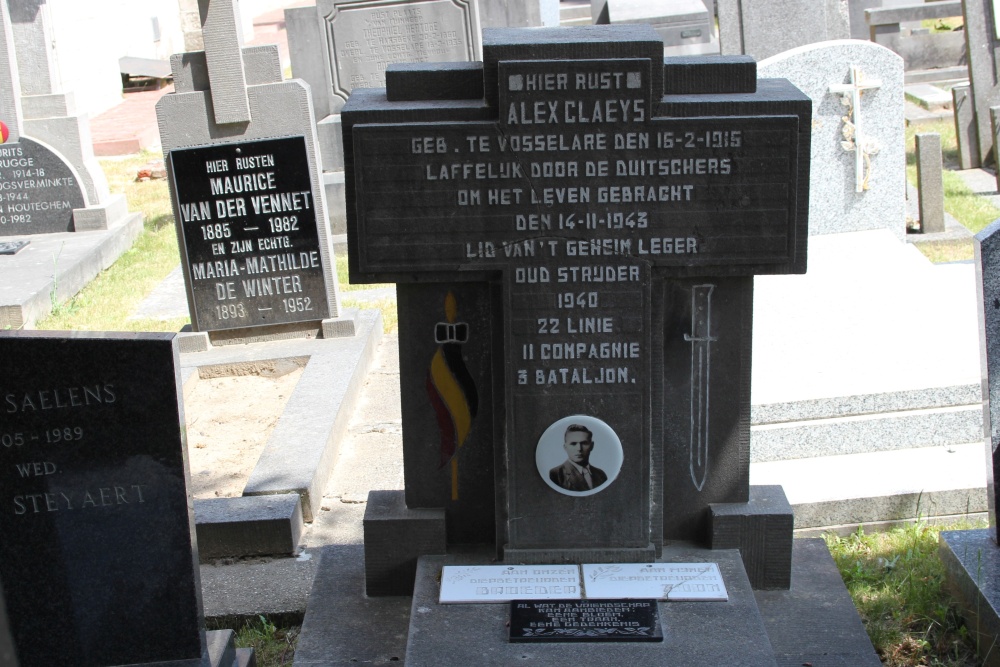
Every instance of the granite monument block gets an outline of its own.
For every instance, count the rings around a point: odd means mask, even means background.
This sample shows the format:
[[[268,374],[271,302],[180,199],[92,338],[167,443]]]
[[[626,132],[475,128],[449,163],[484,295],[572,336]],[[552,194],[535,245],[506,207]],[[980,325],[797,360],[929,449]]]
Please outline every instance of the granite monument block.
[[[344,178],[342,133],[340,111],[355,87],[386,87],[387,69],[394,63],[417,63],[478,60],[482,54],[478,0],[435,0],[420,2],[409,0],[319,0],[316,5],[286,9],[289,46],[293,75],[307,82],[311,88],[315,107],[314,117],[322,160],[323,182],[328,201],[329,221],[335,233],[344,233],[345,227]],[[495,3],[494,11],[513,9],[506,4]]]
[[[200,666],[206,650],[194,522],[191,508],[177,345],[173,334],[120,334],[24,332],[0,332],[0,365],[3,377],[2,486],[7,492],[0,518],[0,578],[18,661],[21,667],[61,665],[97,666],[153,663]]]
[[[990,108],[1000,104],[1000,59],[1000,33],[997,29],[997,22],[1000,18],[1000,8],[994,0],[963,0],[962,5],[964,21],[970,83],[974,103],[978,136],[978,157],[980,164],[996,163],[994,134],[991,130]]]
[[[902,6],[874,8],[864,12],[870,33],[864,37],[893,51],[903,58],[906,71],[931,70],[946,68],[964,68],[967,62],[965,30],[950,31],[946,30],[932,32],[920,27],[923,21],[931,21],[962,16],[962,2],[958,0],[946,0],[921,4],[913,3]]]
[[[918,133],[915,138],[916,142],[917,170],[921,232],[926,233],[942,232],[945,230],[944,213],[943,160],[941,150],[941,139],[938,133]]]
[[[322,321],[337,317],[339,306],[325,200],[319,177],[318,156],[309,92],[300,81],[282,81],[276,47],[243,48],[234,30],[239,23],[234,0],[201,0],[206,51],[176,55],[171,59],[176,89],[157,103],[157,115],[171,190],[193,329],[207,332],[215,343],[254,340],[261,336],[319,335]],[[244,98],[248,105],[250,121],[241,120]],[[232,67],[241,68],[242,76],[228,74]],[[216,71],[228,73],[218,81],[213,78]]]
[[[840,41],[807,45],[766,59],[757,64],[760,78],[786,78],[811,98],[813,106],[809,233],[813,235],[887,228],[901,240],[905,239],[906,209],[904,106],[902,59],[890,50],[870,42]]]
[[[974,242],[977,276],[978,305],[980,318],[980,353],[982,380],[983,411],[987,480],[987,490],[990,525],[994,540],[1000,545],[1000,535],[997,522],[998,490],[997,481],[1000,477],[1000,338],[997,334],[1000,330],[1000,232],[1000,219],[975,236]]]
[[[785,81],[756,79],[750,59],[705,59],[704,65],[741,88],[739,96],[716,95],[720,83],[690,74],[700,64],[686,60],[677,65],[691,84],[685,94],[664,95],[664,81],[673,79],[672,63],[662,61],[662,41],[649,26],[596,26],[584,29],[484,31],[483,90],[468,90],[469,100],[439,99],[428,85],[424,101],[378,89],[356,89],[343,110],[349,211],[348,241],[353,282],[398,281],[407,508],[444,507],[449,543],[491,543],[507,562],[651,562],[666,539],[707,540],[709,503],[748,501],[750,342],[753,274],[804,272],[811,102]],[[420,90],[428,69],[399,71],[408,91]]]
[[[591,13],[595,24],[644,23],[652,25],[661,37],[668,52],[678,47],[705,44],[711,41],[714,28],[714,16],[702,0],[682,0],[678,2],[664,3],[653,0],[591,0]]]
[[[952,87],[953,112],[955,122],[956,138],[960,170],[970,169],[979,167],[978,134],[974,103],[969,85]]]
[[[801,46],[831,40],[847,39],[851,34],[846,0],[718,0],[717,6],[721,51],[723,55],[743,54],[752,56],[758,61]]]

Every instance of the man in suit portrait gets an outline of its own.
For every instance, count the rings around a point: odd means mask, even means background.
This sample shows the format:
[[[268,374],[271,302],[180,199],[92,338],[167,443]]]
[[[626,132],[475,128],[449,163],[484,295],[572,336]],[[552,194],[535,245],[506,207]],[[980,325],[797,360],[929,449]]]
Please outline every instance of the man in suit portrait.
[[[560,487],[570,491],[584,492],[597,488],[606,482],[608,478],[605,472],[589,463],[589,458],[594,447],[593,434],[588,428],[579,424],[570,424],[566,429],[563,446],[567,455],[567,460],[562,464],[551,469],[549,475],[552,482]]]

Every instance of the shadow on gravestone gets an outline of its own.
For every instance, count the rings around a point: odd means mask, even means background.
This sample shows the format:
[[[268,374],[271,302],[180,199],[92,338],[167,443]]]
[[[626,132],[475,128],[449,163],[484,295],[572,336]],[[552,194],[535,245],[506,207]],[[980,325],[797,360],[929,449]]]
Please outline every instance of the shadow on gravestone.
[[[461,535],[489,544],[511,562],[639,562],[656,557],[665,539],[709,540],[708,505],[748,502],[749,386],[752,277],[756,273],[804,272],[810,101],[785,81],[757,79],[750,58],[670,61],[664,74],[661,39],[647,26],[594,26],[586,29],[485,31],[482,87],[468,86],[468,100],[428,102],[430,77],[469,76],[462,63],[401,68],[386,90],[356,89],[343,112],[347,151],[350,265],[353,282],[400,281],[399,297],[406,498],[409,507],[444,507],[449,540]],[[564,494],[546,482],[549,468],[535,462],[539,451],[561,452],[563,435],[543,435],[564,418],[593,431],[593,456],[620,441],[623,459],[617,476],[594,493]],[[462,346],[438,368],[442,329],[462,324]],[[472,414],[468,387],[493,394],[491,412]],[[701,97],[705,86],[739,95]],[[489,516],[495,516],[495,536],[487,535]],[[467,378],[449,387],[447,376]],[[741,219],[740,233],[726,221]]]
[[[1,332],[0,361],[4,377],[3,485],[11,500],[0,516],[0,581],[20,667],[59,665],[97,666],[147,663],[199,667],[209,664],[202,613],[200,579],[190,500],[177,343],[174,334],[29,333]],[[225,653],[231,661],[235,657],[231,647]]]

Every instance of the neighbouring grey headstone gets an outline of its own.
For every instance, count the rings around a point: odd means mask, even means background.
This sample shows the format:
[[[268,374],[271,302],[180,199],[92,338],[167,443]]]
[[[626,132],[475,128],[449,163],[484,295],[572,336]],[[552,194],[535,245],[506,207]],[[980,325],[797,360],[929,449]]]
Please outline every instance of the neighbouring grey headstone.
[[[168,664],[184,667],[208,666],[194,521],[191,507],[178,352],[174,334],[133,334],[0,331],[0,370],[4,379],[4,411],[2,485],[8,498],[0,518],[0,578],[19,666]]]
[[[1000,478],[1000,219],[976,235],[974,241],[977,277],[978,306],[980,319],[980,353],[982,380],[982,390],[988,502],[991,532],[995,541],[1000,545],[1000,526],[997,521],[997,509],[1000,505],[999,487],[997,483]]]
[[[711,502],[747,504],[752,274],[800,272],[805,269],[809,99],[785,80],[755,77],[755,63],[747,57],[663,60],[663,42],[649,25],[615,25],[568,29],[486,30],[480,98],[447,98],[448,81],[467,86],[468,70],[458,67],[400,68],[387,89],[355,89],[343,111],[349,209],[349,263],[353,282],[397,282],[407,508],[445,508],[448,544],[486,543],[510,562],[651,562],[666,539],[703,540]],[[566,457],[573,447],[591,454],[591,482]],[[586,511],[588,531],[558,518]],[[732,236],[735,217],[755,240]],[[682,84],[686,95],[663,95]]]
[[[994,134],[991,130],[990,108],[1000,103],[1000,34],[997,28],[997,22],[1000,18],[1000,9],[995,0],[962,0],[970,82],[975,106],[978,140],[978,152],[980,164],[986,164],[996,159]]]
[[[887,228],[902,240],[905,236],[905,148],[903,74],[902,59],[890,50],[869,42],[841,40],[800,47],[758,63],[758,76],[762,78],[786,78],[813,100],[809,231],[811,235]],[[852,94],[856,86],[859,90],[859,105]]]
[[[597,23],[643,23],[651,25],[663,39],[666,48],[711,42],[714,21],[702,0],[681,0],[669,3],[664,3],[657,0],[593,0],[592,5],[592,14],[601,18]]]
[[[866,13],[866,21],[869,27],[869,33],[865,38],[891,49],[904,59],[904,66],[907,71],[963,67],[967,64],[965,30],[933,32],[920,28],[922,22],[961,16],[963,3],[959,0],[940,0],[922,4],[912,3],[901,6],[889,6],[869,9]]]
[[[718,0],[718,18],[722,54],[744,54],[752,56],[758,61],[801,46],[819,42],[849,38],[850,32],[847,5],[847,0]]]
[[[477,3],[482,27],[559,27],[559,0],[482,0]]]
[[[318,0],[316,5],[285,10],[292,75],[309,83],[313,95],[316,133],[320,148],[323,187],[326,195],[328,219],[333,233],[343,233],[346,225],[342,132],[339,112],[355,87],[386,87],[386,70],[395,63],[458,61],[479,61],[482,54],[478,0]],[[506,4],[495,3],[490,12],[521,15],[522,0],[511,0]]]
[[[936,133],[917,133],[916,140],[917,175],[918,182],[920,225],[922,233],[937,233],[945,231],[944,213],[943,166],[940,135]]]
[[[976,124],[974,102],[969,85],[954,86],[952,90],[953,112],[955,125],[957,149],[960,169],[972,169],[980,166],[978,146],[978,132]]]
[[[997,157],[996,146],[1000,146],[1000,106],[992,106],[989,108],[990,128],[990,134],[994,148],[994,169],[997,180],[997,191],[1000,192],[1000,162],[997,162]]]
[[[1,3],[0,25],[0,236],[94,230],[120,225],[129,217],[124,195],[110,195],[103,171],[94,156],[87,117],[75,114],[73,94],[60,92],[53,61],[51,29],[47,3],[39,0],[15,0]]]
[[[309,89],[299,81],[282,81],[276,46],[245,48],[240,45],[238,7],[234,0],[200,0],[203,17],[220,16],[220,21],[204,25],[203,37],[211,58],[203,51],[175,55],[171,59],[176,91],[157,103],[157,116],[174,204],[192,323],[196,331],[208,331],[215,343],[253,340],[257,334],[267,337],[318,333],[324,320],[338,316],[337,286],[325,202],[318,169],[318,156]],[[249,101],[250,120],[218,123],[213,100],[218,96],[239,108],[243,96]],[[210,59],[245,68],[243,91],[236,84],[241,78],[225,74],[220,91],[214,91]]]

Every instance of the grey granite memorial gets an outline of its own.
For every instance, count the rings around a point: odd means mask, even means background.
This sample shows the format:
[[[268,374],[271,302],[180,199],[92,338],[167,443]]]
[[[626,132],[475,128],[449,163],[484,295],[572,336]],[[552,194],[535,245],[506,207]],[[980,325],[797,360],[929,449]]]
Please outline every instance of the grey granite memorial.
[[[908,3],[903,6],[892,6],[868,9],[864,15],[870,31],[863,37],[886,47],[899,54],[904,60],[906,72],[938,77],[934,80],[945,80],[951,78],[965,78],[967,74],[966,38],[964,30],[946,31],[930,31],[920,27],[922,22],[962,16],[962,4],[961,0],[946,0],[926,3]]]
[[[879,664],[841,586],[808,593],[800,569],[807,561],[833,572],[828,555],[816,562],[792,542],[792,514],[781,488],[749,485],[749,402],[753,275],[805,272],[811,101],[785,80],[758,80],[750,57],[663,60],[663,42],[650,26],[591,26],[582,29],[484,30],[484,61],[472,70],[464,63],[390,66],[385,89],[355,89],[342,112],[346,151],[349,263],[353,282],[397,282],[405,490],[371,493],[364,520],[365,600],[341,585],[343,573],[319,574],[313,595],[344,618],[375,608],[377,596],[413,596],[408,630],[388,620],[332,647],[307,614],[299,655],[304,662],[363,661],[405,636],[405,665],[574,665],[613,658],[660,664],[801,664],[813,650],[800,640],[835,617],[853,619],[830,647],[850,664]],[[445,603],[445,585],[465,583],[469,600],[483,595],[510,601],[578,595],[580,578],[641,577],[659,612],[663,640],[605,645],[507,643],[508,604]],[[755,598],[767,588],[786,600],[822,597],[839,611],[821,620],[814,612],[791,620]],[[619,614],[622,600],[590,601],[570,613]],[[698,600],[666,601],[690,581]],[[677,572],[656,563],[684,564]]]
[[[61,93],[54,81],[46,33],[49,27],[45,2],[12,1],[0,1],[0,237],[5,245],[0,270],[4,278],[0,293],[0,327],[27,328],[49,313],[54,305],[70,297],[129,248],[142,231],[142,214],[128,212],[124,195],[109,195],[103,172],[93,156],[86,116],[74,115],[72,93]]]
[[[4,626],[9,624],[12,649],[19,667],[142,665],[196,667],[245,665],[253,657],[243,651],[238,664],[232,631],[206,633],[202,616],[201,588],[190,496],[177,341],[174,334],[126,334],[31,332],[0,332],[0,370],[3,376],[2,484],[7,498],[0,520],[0,606],[6,614],[0,627],[0,653],[4,652]]]
[[[978,138],[978,159],[981,165],[996,162],[994,136],[991,130],[990,107],[1000,105],[1000,75],[998,71],[1000,42],[1000,30],[997,25],[1000,18],[1000,7],[995,0],[964,0],[962,4],[966,38],[969,76],[974,103]]]
[[[94,155],[87,116],[76,111],[74,93],[61,85],[52,47],[52,29],[47,3],[43,0],[4,0],[4,33],[0,66],[4,71],[0,77],[3,122],[6,130],[0,150],[0,177],[5,197],[0,220],[0,236],[106,229],[135,221],[136,216],[129,214],[124,194],[110,195],[104,174]],[[14,200],[12,194],[25,195]]]
[[[904,107],[902,58],[886,48],[869,42],[841,40],[808,45],[765,59],[758,64],[758,76],[762,78],[786,78],[811,98],[813,107],[810,190],[809,233],[813,235],[886,228],[901,240],[905,238],[906,210]]]
[[[1000,219],[975,236],[976,281],[980,328],[980,353],[982,381],[983,428],[989,529],[942,532],[940,536],[940,554],[946,570],[947,584],[959,607],[982,660],[989,665],[996,663],[996,639],[1000,634],[1000,525],[997,521],[997,509],[1000,499],[997,481],[1000,477]]]
[[[282,81],[276,46],[243,48],[236,5],[232,0],[201,0],[205,52],[178,53],[171,58],[176,92],[163,97],[157,105],[157,116],[172,195],[193,331],[206,332],[212,343],[242,342],[275,337],[354,334],[352,320],[340,317],[325,199],[319,177],[319,153],[315,136],[309,90],[299,81]]]
[[[917,133],[916,139],[917,173],[919,197],[920,228],[922,233],[937,233],[945,231],[944,207],[943,166],[940,135],[936,133]]]
[[[386,69],[391,62],[475,61],[481,54],[479,9],[477,0],[434,0],[419,2],[407,0],[319,0],[314,6],[291,8],[285,11],[292,74],[309,84],[312,91],[315,124],[322,161],[322,179],[328,202],[330,225],[335,234],[345,233],[345,221],[343,143],[340,112],[352,90],[359,87],[385,87]]]
[[[797,47],[818,42],[848,38],[850,34],[846,0],[718,0],[717,7],[721,50],[722,54],[745,54],[760,60]]]
[[[718,45],[710,47],[714,31],[714,15],[702,0],[683,0],[667,3],[656,0],[591,0],[591,12],[594,24],[644,23],[653,26],[664,42],[666,55],[698,55],[711,52],[718,53]]]
[[[979,167],[978,134],[974,104],[969,84],[952,87],[953,111],[955,125],[957,149],[960,169],[970,169]]]

